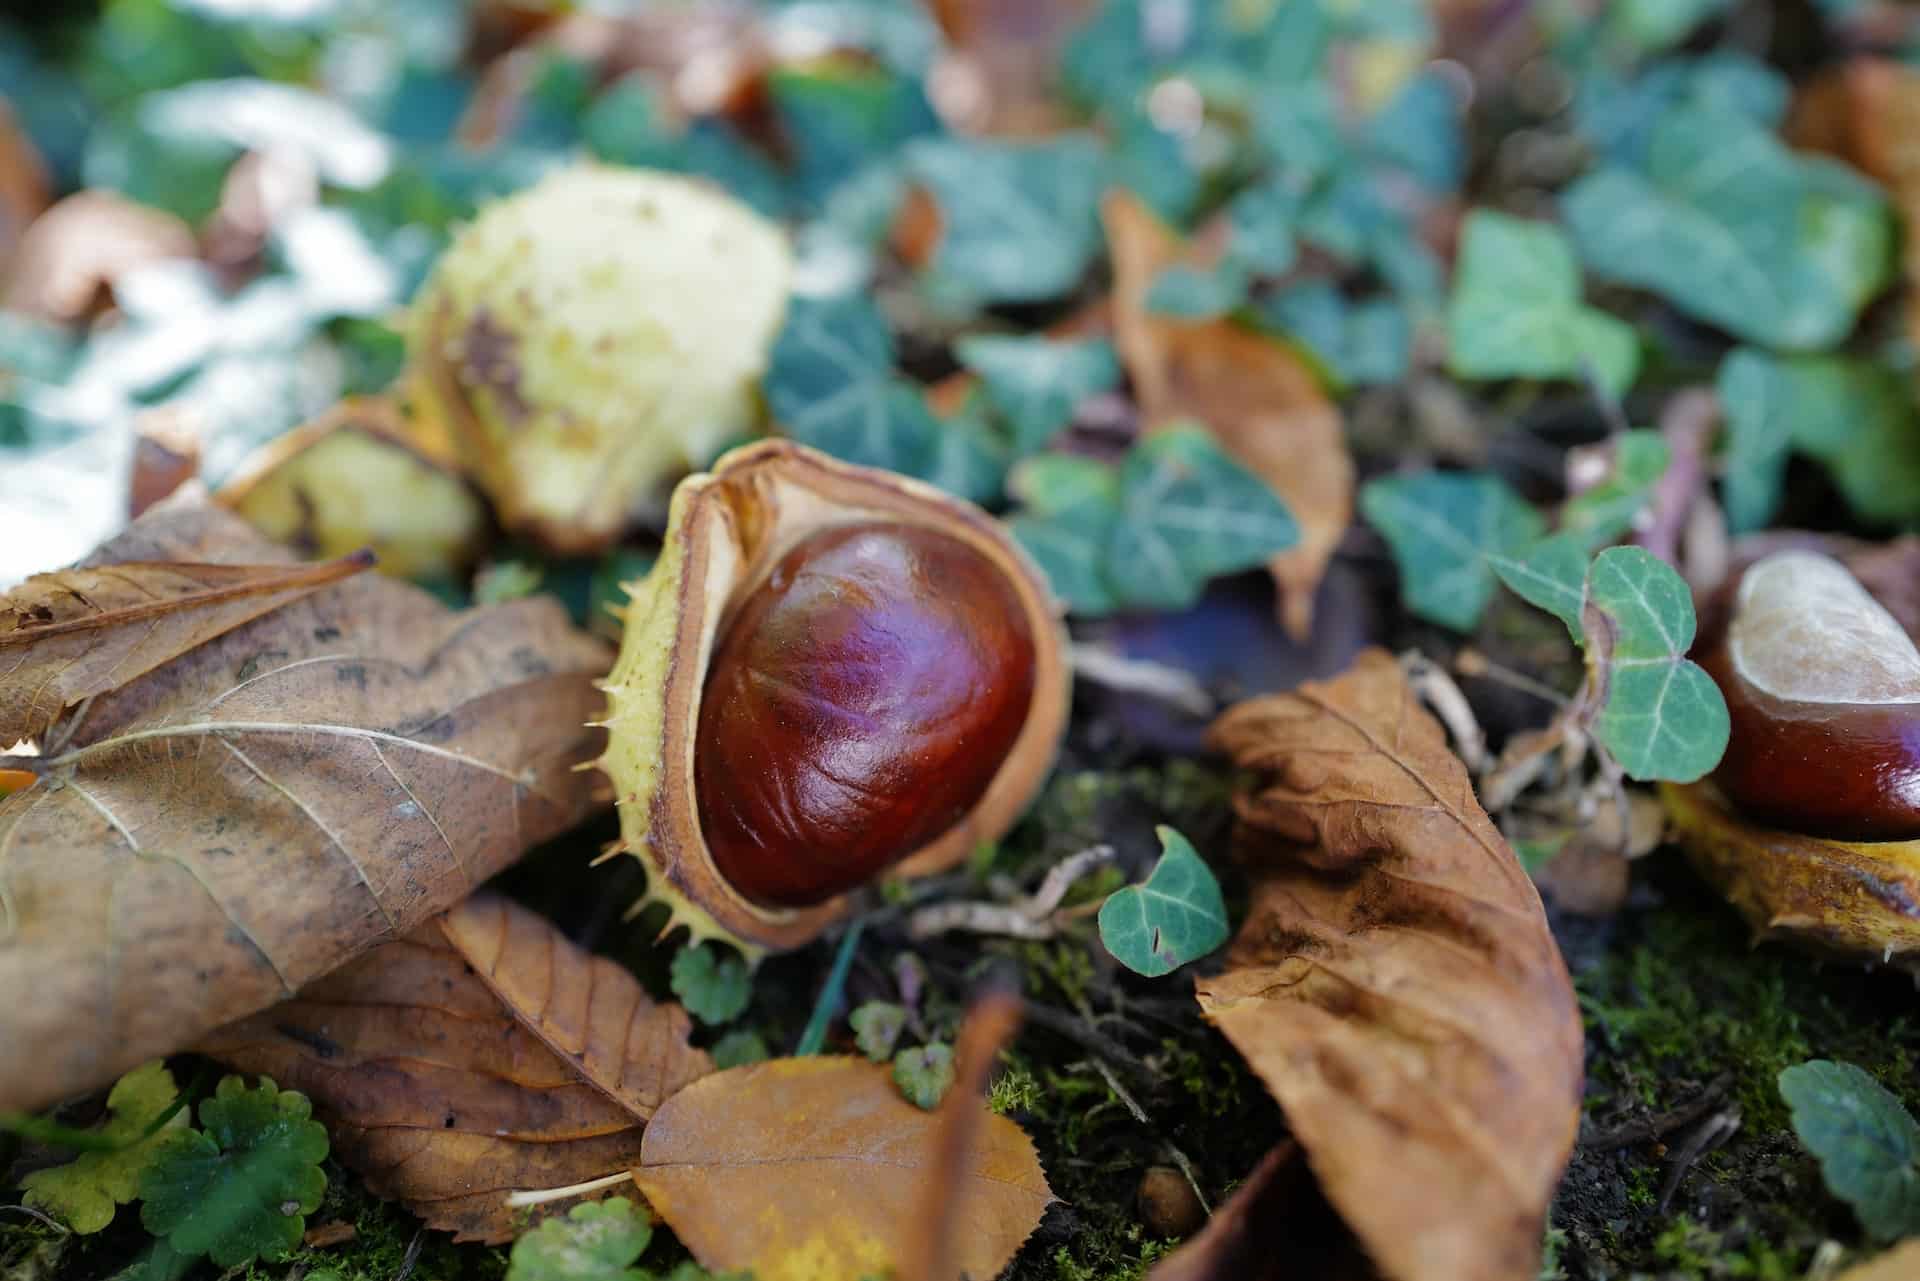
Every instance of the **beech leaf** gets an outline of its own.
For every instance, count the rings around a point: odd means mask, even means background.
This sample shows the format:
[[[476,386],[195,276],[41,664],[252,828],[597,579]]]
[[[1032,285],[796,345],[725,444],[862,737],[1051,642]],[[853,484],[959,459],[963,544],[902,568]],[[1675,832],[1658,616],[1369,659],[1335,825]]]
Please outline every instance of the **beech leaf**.
[[[1326,1197],[1389,1281],[1531,1281],[1537,1273],[1545,1214],[1576,1135],[1582,1089],[1582,1028],[1574,993],[1533,884],[1475,798],[1469,776],[1389,654],[1370,648],[1339,678],[1237,704],[1214,724],[1210,741],[1257,779],[1236,801],[1239,849],[1252,881],[1250,910],[1220,973],[1196,985],[1202,1008],[1279,1101]]]
[[[504,1198],[510,1191],[572,1186],[628,1168],[640,1155],[640,1126],[669,1095],[713,1069],[708,1056],[688,1044],[692,1026],[684,1010],[652,1001],[629,970],[573,945],[541,916],[485,892],[414,932],[311,984],[296,998],[211,1033],[195,1049],[239,1069],[269,1073],[308,1092],[330,1124],[341,1159],[359,1170],[374,1193],[400,1200],[435,1229],[490,1242],[509,1240],[518,1225]],[[536,1214],[559,1213],[568,1200],[539,1205]]]
[[[322,564],[225,564],[137,561],[91,564],[32,577],[0,597],[0,748],[42,734],[68,707],[118,686],[247,621],[370,567],[372,556],[361,554]]]
[[[1280,590],[1282,620],[1295,639],[1304,642],[1311,626],[1314,596],[1334,550],[1353,518],[1354,469],[1339,414],[1305,360],[1283,342],[1224,318],[1196,323],[1153,313],[1147,302],[1155,279],[1169,265],[1213,267],[1219,252],[1186,244],[1132,195],[1117,193],[1106,198],[1102,210],[1114,273],[1112,313],[1115,341],[1151,435],[1186,420],[1204,424],[1230,457],[1263,483],[1284,505],[1298,531],[1293,538],[1271,549],[1265,561]]]
[[[143,1173],[140,1186],[143,1225],[183,1258],[207,1255],[221,1268],[237,1268],[259,1257],[274,1261],[285,1257],[301,1243],[306,1216],[318,1208],[327,1180],[319,1166],[330,1150],[325,1129],[311,1119],[311,1103],[297,1091],[282,1091],[265,1077],[252,1089],[239,1076],[222,1079],[213,1097],[200,1104],[201,1131],[183,1130],[170,1134],[162,1151]]]
[[[545,598],[456,614],[407,585],[372,575],[349,579],[232,630],[89,702],[50,731],[51,752],[30,761],[39,782],[0,800],[0,989],[16,995],[0,1008],[0,1109],[30,1110],[101,1083],[143,1060],[174,1050],[221,1023],[268,1005],[459,900],[529,847],[577,822],[593,807],[596,777],[576,769],[596,751],[602,699],[592,684],[609,663],[606,647],[572,628],[558,603]],[[266,560],[279,553],[222,510],[164,507],[140,519],[97,558]]]
[[[1685,657],[1694,640],[1695,620],[1691,594],[1684,580],[1668,565],[1640,547],[1613,547],[1599,554],[1589,572],[1583,626],[1591,664],[1604,675],[1605,702],[1594,724],[1597,735],[1632,778],[1693,782],[1717,765],[1728,743],[1730,724],[1725,700],[1710,675]]]
[[[914,1219],[923,1182],[940,1174],[935,1138],[943,1115],[922,1111],[901,1097],[886,1066],[851,1057],[809,1056],[774,1060],[707,1076],[668,1099],[648,1124],[635,1180],[648,1202],[703,1265],[714,1270],[749,1269],[759,1281],[858,1281],[897,1268],[914,1238]],[[967,1103],[984,1113],[969,1140],[964,1176],[951,1187],[956,1232],[943,1281],[997,1276],[1036,1225],[1052,1197],[1030,1139],[1016,1125],[971,1097]]]
[[[1101,938],[1108,951],[1129,968],[1148,977],[1159,977],[1218,948],[1228,937],[1228,922],[1220,887],[1212,872],[1184,835],[1165,825],[1156,828],[1164,852],[1146,881],[1140,885],[1124,887],[1109,896],[1097,915]]]
[[[161,1061],[156,1060],[137,1067],[120,1078],[108,1096],[109,1119],[97,1129],[101,1138],[121,1145],[112,1150],[84,1152],[69,1163],[36,1171],[22,1179],[25,1203],[56,1215],[77,1233],[88,1234],[103,1230],[113,1219],[116,1207],[138,1197],[140,1177],[169,1135],[186,1125],[188,1117],[184,1109],[150,1136],[145,1132],[175,1101],[178,1093],[173,1077]]]
[[[1894,1095],[1865,1071],[1850,1063],[1814,1060],[1781,1070],[1778,1080],[1780,1091],[1791,1109],[1793,1127],[1800,1140],[1820,1160],[1822,1175],[1830,1191],[1852,1206],[1861,1223],[1875,1239],[1886,1241],[1920,1233],[1920,1125]]]

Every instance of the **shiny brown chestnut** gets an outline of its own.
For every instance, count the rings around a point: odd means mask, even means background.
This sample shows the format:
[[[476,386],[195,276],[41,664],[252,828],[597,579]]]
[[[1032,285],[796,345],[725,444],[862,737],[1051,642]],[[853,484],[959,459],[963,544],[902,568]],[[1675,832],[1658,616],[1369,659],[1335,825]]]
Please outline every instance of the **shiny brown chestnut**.
[[[1731,719],[1730,745],[1713,777],[1720,790],[1745,814],[1775,828],[1844,840],[1897,841],[1920,837],[1920,652],[1909,635],[1839,562],[1812,552],[1788,551],[1764,558],[1745,571],[1736,589],[1727,628],[1699,659],[1724,692]]]
[[[1061,612],[1039,572],[999,524],[979,509],[907,477],[839,462],[786,441],[770,441],[738,450],[676,489],[660,558],[645,579],[631,586],[620,658],[609,678],[608,749],[599,763],[614,783],[624,850],[648,864],[650,894],[698,937],[727,937],[750,952],[803,944],[845,910],[844,895],[890,867],[909,877],[947,869],[1008,828],[1044,780],[1065,727],[1069,677]]]

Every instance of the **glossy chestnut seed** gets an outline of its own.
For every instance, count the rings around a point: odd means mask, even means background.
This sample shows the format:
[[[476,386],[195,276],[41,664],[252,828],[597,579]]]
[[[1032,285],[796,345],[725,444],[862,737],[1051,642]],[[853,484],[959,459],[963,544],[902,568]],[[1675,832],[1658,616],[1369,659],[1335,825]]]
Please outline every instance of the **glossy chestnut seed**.
[[[702,700],[694,756],[701,827],[718,869],[732,887],[751,900],[782,907],[813,905],[857,886],[956,825],[980,799],[1021,731],[1033,695],[1036,643],[1017,594],[995,563],[961,539],[906,523],[871,523],[830,529],[807,538],[786,554],[742,605],[715,649]]]
[[[1724,637],[1700,659],[1726,697],[1731,719],[1730,743],[1713,779],[1732,802],[1755,820],[1790,831],[1847,840],[1884,841],[1920,838],[1920,651],[1906,632],[1836,560],[1795,550],[1770,556],[1744,571]]]

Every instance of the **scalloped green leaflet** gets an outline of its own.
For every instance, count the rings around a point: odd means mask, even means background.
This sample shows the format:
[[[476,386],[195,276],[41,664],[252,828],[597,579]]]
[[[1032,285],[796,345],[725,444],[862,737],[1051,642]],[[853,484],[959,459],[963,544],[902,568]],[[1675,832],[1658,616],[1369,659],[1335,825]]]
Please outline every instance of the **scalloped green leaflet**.
[[[1604,673],[1606,702],[1594,724],[1597,736],[1633,779],[1692,782],[1717,765],[1729,738],[1728,710],[1718,687],[1703,670],[1684,657],[1696,633],[1690,590],[1673,569],[1640,547],[1613,547],[1599,554],[1588,575],[1588,604],[1606,625],[1586,625],[1589,661]]]
[[[326,1130],[311,1118],[312,1106],[303,1094],[279,1090],[271,1079],[262,1077],[259,1087],[249,1090],[241,1077],[229,1075],[220,1082],[213,1097],[200,1104],[199,1115],[204,1132],[178,1131],[141,1177],[142,1223],[181,1257],[207,1255],[221,1268],[236,1268],[256,1259],[281,1260],[301,1244],[306,1216],[318,1208],[327,1182],[319,1166],[329,1152]]]
[[[549,1218],[521,1236],[513,1245],[506,1281],[645,1281],[649,1274],[633,1267],[651,1240],[654,1228],[648,1211],[627,1198],[618,1196],[573,1206],[564,1217]]]
[[[156,1159],[168,1138],[187,1124],[186,1111],[178,1112],[163,1128],[142,1139],[149,1126],[175,1101],[178,1091],[172,1075],[158,1059],[123,1074],[111,1090],[106,1103],[111,1117],[99,1129],[100,1137],[126,1145],[110,1151],[85,1152],[66,1164],[36,1171],[22,1180],[26,1203],[60,1217],[77,1234],[100,1232],[113,1220],[116,1206],[136,1199],[143,1170]]]
[[[1196,603],[1210,578],[1258,566],[1299,540],[1299,528],[1287,506],[1260,480],[1228,457],[1202,427],[1179,427],[1154,433],[1131,450],[1121,469],[1122,517],[1113,531],[1107,554],[1107,578],[1122,605],[1167,610],[1184,608]]]
[[[1428,473],[1380,478],[1362,487],[1359,504],[1367,520],[1387,539],[1400,571],[1402,600],[1413,614],[1462,632],[1472,631],[1495,591],[1495,574],[1490,557],[1518,558],[1544,532],[1543,518],[1502,481],[1489,473]]]
[[[1188,840],[1179,832],[1165,825],[1156,828],[1164,853],[1144,883],[1123,888],[1108,897],[1097,916],[1101,939],[1111,954],[1130,969],[1149,977],[1159,977],[1220,947],[1229,937],[1225,906],[1217,880]]]
[[[1779,1090],[1791,1109],[1792,1126],[1801,1141],[1820,1161],[1822,1176],[1830,1191],[1852,1206],[1863,1227],[1881,1242],[1920,1232],[1920,1125],[1893,1094],[1861,1068],[1849,1063],[1815,1060],[1781,1070],[1778,1078]]]
[[[1583,379],[1590,368],[1601,386],[1617,398],[1632,385],[1639,363],[1638,340],[1629,324],[1582,303],[1580,271],[1570,242],[1557,226],[1476,208],[1466,219],[1447,320],[1450,371],[1461,378],[1483,379],[1513,377]]]

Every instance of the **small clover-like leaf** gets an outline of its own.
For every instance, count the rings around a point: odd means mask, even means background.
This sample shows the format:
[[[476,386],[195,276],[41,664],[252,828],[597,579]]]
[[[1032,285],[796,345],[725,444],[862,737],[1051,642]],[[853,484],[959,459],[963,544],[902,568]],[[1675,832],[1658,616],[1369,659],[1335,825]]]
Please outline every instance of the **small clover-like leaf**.
[[[1008,521],[1009,530],[1046,575],[1055,595],[1075,614],[1090,616],[1112,612],[1118,604],[1106,577],[1106,554],[1121,515],[1119,470],[1096,460],[1060,455],[1040,455],[1017,464],[1008,477],[1008,489],[1023,505],[1022,511]]]
[[[1495,572],[1489,558],[1517,559],[1542,533],[1544,523],[1537,512],[1494,475],[1470,473],[1425,473],[1376,479],[1362,488],[1359,501],[1366,518],[1386,538],[1400,571],[1402,599],[1416,616],[1465,632],[1474,628],[1495,590]]]
[[[103,1230],[114,1217],[115,1207],[138,1197],[141,1174],[157,1157],[169,1137],[185,1127],[188,1117],[182,1109],[162,1128],[148,1135],[153,1123],[173,1104],[178,1092],[172,1076],[161,1061],[155,1060],[122,1075],[108,1096],[109,1119],[97,1130],[100,1138],[118,1145],[109,1150],[85,1152],[69,1163],[30,1173],[22,1182],[25,1203],[61,1218],[75,1233],[88,1234]]]
[[[1582,302],[1580,271],[1567,237],[1555,226],[1478,209],[1467,216],[1448,315],[1449,370],[1463,378],[1582,378],[1590,367],[1601,385],[1617,397],[1631,385],[1639,363],[1638,342],[1630,326]]]
[[[1582,541],[1577,535],[1562,533],[1541,539],[1517,556],[1494,552],[1487,554],[1487,561],[1503,583],[1523,599],[1563,620],[1576,643],[1583,640],[1581,613],[1585,602],[1588,556]]]
[[[1156,432],[1131,450],[1121,470],[1121,517],[1113,530],[1107,553],[1107,578],[1122,605],[1167,610],[1191,607],[1211,578],[1257,566],[1299,541],[1299,526],[1287,507],[1264,482],[1229,457],[1203,428],[1183,427]]]
[[[902,1006],[888,1002],[867,1001],[850,1013],[849,1022],[855,1033],[857,1044],[862,1053],[875,1062],[883,1062],[893,1055],[895,1045],[905,1026],[907,1012]]]
[[[1156,828],[1164,853],[1144,883],[1124,888],[1109,896],[1097,916],[1102,943],[1123,965],[1148,977],[1159,977],[1218,948],[1228,938],[1228,925],[1223,896],[1214,874],[1183,834],[1165,825]]]
[[[1729,739],[1729,713],[1719,689],[1705,671],[1684,657],[1694,638],[1696,623],[1689,587],[1672,568],[1640,547],[1614,547],[1599,554],[1589,571],[1583,624],[1590,665],[1603,677],[1606,701],[1594,723],[1598,737],[1633,779],[1692,782],[1717,765]]]
[[[258,1258],[276,1260],[286,1257],[302,1240],[306,1215],[317,1209],[327,1183],[320,1165],[329,1151],[325,1129],[311,1118],[312,1106],[303,1094],[280,1090],[268,1077],[250,1090],[240,1076],[225,1077],[198,1110],[203,1131],[177,1131],[141,1176],[142,1223],[181,1257],[207,1255],[221,1268],[236,1268]]]
[[[1671,450],[1660,433],[1647,430],[1631,430],[1620,434],[1613,443],[1612,469],[1605,480],[1566,502],[1561,515],[1561,530],[1579,536],[1590,549],[1611,541],[1629,529],[1669,465]]]
[[[934,1042],[924,1046],[900,1050],[893,1058],[893,1081],[910,1103],[924,1110],[932,1110],[938,1106],[954,1079],[953,1053],[950,1046],[942,1042]]]
[[[716,1069],[722,1070],[763,1061],[771,1057],[771,1052],[764,1039],[759,1033],[748,1029],[737,1029],[727,1033],[714,1042],[710,1052]]]
[[[1852,1206],[1864,1229],[1882,1242],[1920,1232],[1920,1126],[1899,1099],[1866,1072],[1850,1063],[1814,1060],[1781,1070],[1778,1078],[1779,1090],[1791,1109],[1792,1126],[1801,1141],[1820,1161],[1822,1175],[1829,1191]]]
[[[964,337],[955,344],[955,354],[962,364],[981,376],[989,401],[1011,426],[1015,451],[1022,455],[1035,452],[1069,424],[1078,405],[1088,397],[1112,388],[1119,380],[1119,363],[1112,344],[1104,339],[1071,340],[994,335]]]
[[[683,947],[674,957],[670,969],[670,986],[688,1011],[705,1024],[721,1024],[736,1018],[746,1009],[751,997],[751,976],[745,961],[736,954],[725,953],[717,946],[698,944]]]
[[[648,1274],[631,1266],[644,1251],[652,1238],[652,1221],[646,1210],[622,1196],[574,1205],[564,1217],[550,1217],[520,1237],[511,1252],[507,1281],[648,1281]]]

